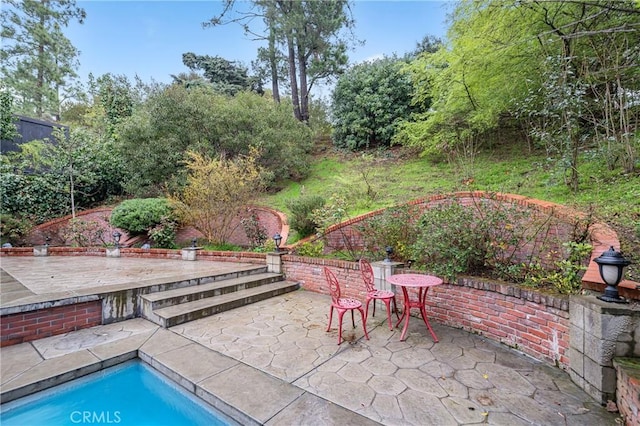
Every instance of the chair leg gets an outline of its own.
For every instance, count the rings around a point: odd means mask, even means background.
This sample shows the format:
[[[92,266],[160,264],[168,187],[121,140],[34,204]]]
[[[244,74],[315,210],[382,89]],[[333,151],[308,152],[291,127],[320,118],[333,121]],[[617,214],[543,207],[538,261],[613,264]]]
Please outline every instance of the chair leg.
[[[360,308],[358,309],[361,315],[362,319],[364,333],[367,340],[370,340],[368,334],[366,327],[366,322],[364,312],[362,308]],[[353,309],[352,312],[353,314]]]
[[[354,329],[356,328],[355,324],[354,313],[353,309],[351,309],[352,323]]]
[[[342,342],[342,323],[344,312],[346,311],[338,310],[339,322],[339,329],[338,344],[339,346]]]
[[[334,308],[333,306],[330,307],[329,322],[328,327],[326,331],[329,332],[331,327],[332,319],[333,312]]]
[[[389,299],[385,299],[382,301],[384,301],[386,308],[388,321],[389,329],[392,330],[393,330],[391,318],[391,300]]]
[[[368,298],[367,299],[365,305],[365,318],[368,318],[368,313],[369,305],[372,299]],[[374,303],[375,305],[375,300]]]
[[[395,296],[391,299],[393,303],[393,309],[395,313],[397,318],[399,319],[399,315],[398,311],[397,304]]]

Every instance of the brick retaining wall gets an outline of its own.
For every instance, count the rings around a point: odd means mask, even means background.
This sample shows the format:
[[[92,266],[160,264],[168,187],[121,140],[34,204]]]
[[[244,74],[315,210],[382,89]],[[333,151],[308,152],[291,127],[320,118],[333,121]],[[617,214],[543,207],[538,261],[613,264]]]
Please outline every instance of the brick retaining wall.
[[[7,346],[39,339],[95,326],[102,324],[102,306],[100,300],[54,307],[21,313],[11,314],[2,317],[1,325],[0,346]]]

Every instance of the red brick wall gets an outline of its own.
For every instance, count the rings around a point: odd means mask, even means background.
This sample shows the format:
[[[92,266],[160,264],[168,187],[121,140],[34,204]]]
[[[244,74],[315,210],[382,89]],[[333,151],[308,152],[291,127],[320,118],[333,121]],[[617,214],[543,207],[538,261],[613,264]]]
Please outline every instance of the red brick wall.
[[[616,369],[617,380],[616,385],[616,400],[619,411],[625,421],[625,425],[629,426],[636,425],[640,425],[640,370],[635,359],[631,364],[629,359],[622,359],[620,360],[614,360],[614,365]]]
[[[66,246],[73,245],[65,239],[64,230],[72,218],[70,215],[41,224],[34,228],[27,239],[28,243],[32,245],[44,245],[47,237],[51,238],[50,242],[51,246]],[[289,227],[286,223],[286,217],[281,213],[265,207],[251,207],[257,215],[260,225],[264,228],[268,238],[279,232],[282,236],[285,242],[289,232]],[[101,240],[106,243],[112,242],[112,234],[116,229],[110,225],[109,220],[112,211],[112,207],[102,207],[77,213],[75,218],[87,222],[94,222],[100,225],[103,230]],[[248,246],[250,243],[240,223],[240,218],[235,218],[231,225],[234,229],[229,242],[241,246]],[[201,238],[202,234],[190,226],[177,230],[176,239],[178,244],[190,243],[193,238]],[[121,243],[125,246],[144,241],[144,239],[136,238],[130,239],[126,231],[119,229],[117,230],[122,234]]]
[[[55,307],[20,313],[11,314],[1,317],[1,323],[0,346],[6,346],[21,343],[91,327],[102,324],[102,306],[100,300],[82,303]]]

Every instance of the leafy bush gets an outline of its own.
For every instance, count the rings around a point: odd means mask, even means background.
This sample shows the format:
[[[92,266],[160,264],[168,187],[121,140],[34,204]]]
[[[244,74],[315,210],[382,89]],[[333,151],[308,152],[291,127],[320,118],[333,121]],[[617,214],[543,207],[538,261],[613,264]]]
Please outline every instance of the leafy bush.
[[[0,214],[0,243],[9,243],[15,246],[19,246],[25,243],[25,239],[31,228],[31,224],[27,219],[19,218],[9,214]]]
[[[112,226],[123,229],[132,234],[143,234],[147,232],[164,221],[175,221],[172,207],[169,201],[163,198],[149,198],[145,199],[134,199],[124,201],[114,208],[111,214],[110,221]]]
[[[418,221],[416,242],[410,248],[418,266],[451,280],[455,279],[458,274],[481,274],[538,288],[548,288],[564,294],[576,293],[581,287],[581,273],[585,268],[585,261],[592,247],[584,242],[591,219],[582,219],[574,222],[568,236],[557,235],[550,229],[559,227],[556,219],[549,215],[540,214],[505,203],[495,203],[491,200],[474,200],[474,205],[464,206],[454,201],[433,207],[425,211]]]
[[[396,131],[397,124],[400,120],[408,119],[412,111],[411,97],[412,85],[408,75],[402,72],[403,61],[395,58],[385,58],[374,61],[366,62],[356,65],[342,75],[337,81],[332,100],[335,121],[333,139],[335,146],[352,150],[382,146],[389,146]]]
[[[265,227],[260,223],[258,215],[255,211],[251,211],[250,216],[241,220],[241,223],[246,234],[251,244],[252,248],[256,248],[262,246],[268,238],[267,236]]]
[[[382,214],[375,216],[365,221],[357,227],[358,231],[363,235],[365,250],[373,255],[371,257],[386,257],[385,247],[390,246],[393,250],[394,254],[394,258],[404,262],[414,259],[411,248],[416,242],[417,233],[415,216],[418,214],[415,207],[409,206],[398,207],[386,209]]]
[[[316,232],[316,230],[320,224],[314,219],[312,214],[314,211],[323,207],[325,203],[325,199],[323,197],[316,195],[304,195],[298,198],[288,199],[286,202],[286,206],[291,213],[290,222],[290,226],[297,231],[301,238],[311,235]]]
[[[158,248],[167,248],[171,249],[176,248],[175,240],[177,231],[177,223],[173,220],[167,217],[162,217],[160,223],[151,228],[148,232],[149,237],[150,237]]]
[[[474,232],[475,224],[475,218],[472,210],[464,207],[456,202],[433,207],[425,211],[418,223],[419,234],[411,249],[411,254],[419,265],[425,265],[435,274],[453,281],[459,273],[473,271],[484,264],[484,255],[482,235]]]
[[[111,234],[110,230],[105,229],[104,225],[96,221],[88,221],[76,218],[69,221],[61,230],[61,235],[64,241],[75,247],[88,247],[105,245],[109,243],[103,239],[103,235],[109,235]]]
[[[313,257],[321,257],[324,253],[324,244],[322,240],[317,240],[313,242],[307,242],[302,244],[296,248],[296,254],[300,256]]]

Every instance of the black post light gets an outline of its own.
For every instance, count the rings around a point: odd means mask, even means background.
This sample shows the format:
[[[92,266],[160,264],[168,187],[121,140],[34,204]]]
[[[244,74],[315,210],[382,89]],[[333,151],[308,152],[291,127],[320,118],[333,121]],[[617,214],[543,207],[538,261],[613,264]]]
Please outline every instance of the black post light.
[[[386,259],[385,257],[384,262],[388,262],[387,263],[391,262],[391,256],[393,253],[393,248],[390,246],[386,246],[385,249],[386,255]]]
[[[620,297],[618,291],[617,286],[623,278],[624,272],[624,268],[632,263],[623,257],[620,252],[616,252],[612,245],[608,250],[602,253],[599,257],[593,260],[598,264],[600,276],[605,283],[606,287],[603,295],[596,297],[599,299],[607,302],[622,303],[628,303],[628,301]]]
[[[47,247],[49,246],[51,241],[51,237],[49,236],[48,235],[45,239],[45,246]]]
[[[116,249],[120,248],[119,244],[120,240],[122,234],[116,230],[117,231],[114,231],[112,235],[114,240],[115,246]]]
[[[191,246],[192,248],[196,248],[197,242],[197,238],[194,237],[192,240],[192,244]]]
[[[278,233],[276,233],[273,237],[274,242],[276,247],[275,252],[278,253],[280,252],[280,247],[282,239],[282,236]]]

